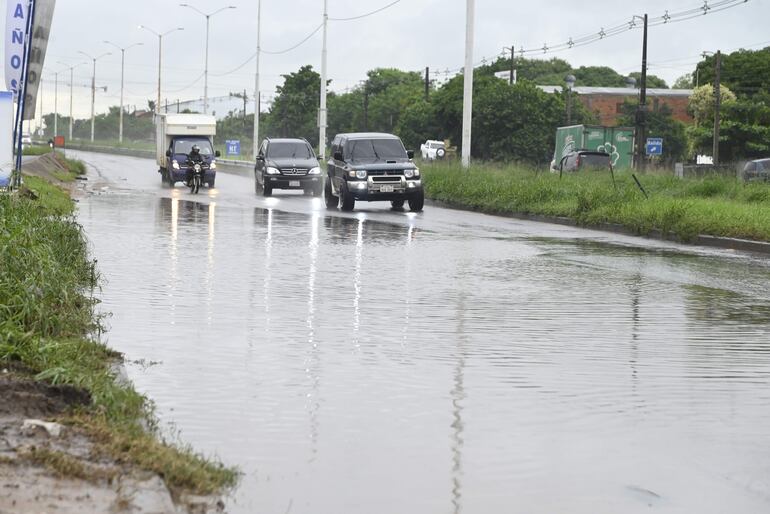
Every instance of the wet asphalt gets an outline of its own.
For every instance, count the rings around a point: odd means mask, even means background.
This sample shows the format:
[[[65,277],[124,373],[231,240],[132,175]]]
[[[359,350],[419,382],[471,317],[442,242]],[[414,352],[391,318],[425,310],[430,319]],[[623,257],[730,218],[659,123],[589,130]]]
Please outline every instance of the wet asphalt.
[[[388,204],[360,203],[352,214],[325,210],[322,200],[281,193],[270,199],[255,197],[252,177],[220,173],[216,188],[195,196],[182,186],[163,188],[152,160],[78,152],[89,165],[90,194],[80,201],[79,215],[104,277],[103,310],[109,312],[107,342],[128,357],[127,371],[137,388],[154,400],[165,434],[243,470],[240,486],[227,500],[229,513],[550,513],[718,512],[770,513],[770,264],[767,257],[687,246],[427,206],[423,213],[393,212]]]

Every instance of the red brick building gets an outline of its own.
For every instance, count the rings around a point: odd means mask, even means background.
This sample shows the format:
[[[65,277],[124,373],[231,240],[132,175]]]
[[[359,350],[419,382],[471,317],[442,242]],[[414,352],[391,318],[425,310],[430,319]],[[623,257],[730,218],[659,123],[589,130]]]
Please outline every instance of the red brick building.
[[[626,101],[638,103],[639,99],[639,90],[630,88],[588,87],[574,87],[573,92],[578,100],[590,111],[598,115],[600,125],[611,126],[617,126],[619,118],[623,113],[623,106]],[[649,111],[657,111],[664,105],[671,109],[673,118],[688,124],[693,122],[693,118],[687,111],[689,99],[693,92],[692,90],[675,89],[648,89],[646,94]],[[551,93],[563,91],[561,86],[539,86],[544,92]]]

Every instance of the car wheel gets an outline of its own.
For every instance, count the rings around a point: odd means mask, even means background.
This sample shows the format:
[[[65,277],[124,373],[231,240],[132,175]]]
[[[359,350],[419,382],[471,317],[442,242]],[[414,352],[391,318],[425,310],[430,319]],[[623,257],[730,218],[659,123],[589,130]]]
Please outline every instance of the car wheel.
[[[355,199],[352,194],[348,191],[346,182],[344,182],[340,192],[340,206],[341,210],[349,212],[354,210],[355,206]]]
[[[266,183],[265,182],[262,186],[262,195],[265,197],[271,197],[272,195],[272,187],[271,187]]]
[[[419,212],[423,210],[424,204],[424,192],[420,191],[408,200],[409,206],[411,211],[415,212]]]
[[[212,179],[212,180],[208,182],[208,187],[211,188],[215,188],[215,179]]]
[[[313,198],[314,197],[320,197],[322,196],[324,191],[322,186],[318,185],[312,191]]]
[[[257,174],[256,169],[255,171],[254,180],[254,184],[255,194],[260,195],[262,193]]]
[[[333,191],[331,185],[331,178],[328,178],[325,180],[324,193],[325,202],[327,209],[336,209],[339,204],[339,198],[333,194]]]
[[[438,149],[436,155],[438,159],[442,159],[445,157],[445,153],[446,153],[444,149]]]
[[[391,205],[394,210],[402,210],[405,202],[402,198],[402,200],[395,200],[391,201]]]

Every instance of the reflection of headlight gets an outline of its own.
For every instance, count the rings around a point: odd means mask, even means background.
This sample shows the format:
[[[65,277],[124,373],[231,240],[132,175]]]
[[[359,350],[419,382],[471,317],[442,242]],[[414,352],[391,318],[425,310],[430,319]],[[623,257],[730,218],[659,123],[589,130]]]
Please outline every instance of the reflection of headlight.
[[[408,169],[404,170],[404,176],[407,178],[413,178],[415,173],[415,170],[413,169]]]
[[[217,167],[216,162],[212,161],[210,164],[210,169],[213,170],[217,169]]]
[[[321,170],[320,167],[315,167],[311,169],[310,169],[308,173],[310,175],[319,175],[321,174]]]
[[[273,167],[267,167],[266,172],[269,175],[276,175],[280,174],[280,172],[277,168]]]
[[[176,170],[179,170],[180,168],[180,166],[177,160],[173,160],[172,163],[172,168]]]
[[[367,171],[365,170],[358,170],[354,173],[356,173],[356,178],[361,179],[366,179],[367,177]]]

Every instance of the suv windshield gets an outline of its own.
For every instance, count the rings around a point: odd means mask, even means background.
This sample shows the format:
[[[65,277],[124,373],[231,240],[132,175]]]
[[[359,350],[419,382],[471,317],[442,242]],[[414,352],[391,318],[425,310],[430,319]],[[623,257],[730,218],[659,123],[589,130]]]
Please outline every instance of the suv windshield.
[[[210,142],[205,139],[176,139],[174,147],[174,154],[183,154],[188,155],[191,153],[193,144],[199,146],[201,155],[208,156],[214,155]]]
[[[294,158],[311,159],[314,157],[311,149],[309,145],[303,142],[272,142],[268,148],[268,156],[271,158]]]
[[[408,159],[407,154],[400,140],[396,139],[369,139],[365,140],[351,140],[346,147],[347,159],[353,161],[380,160]]]

